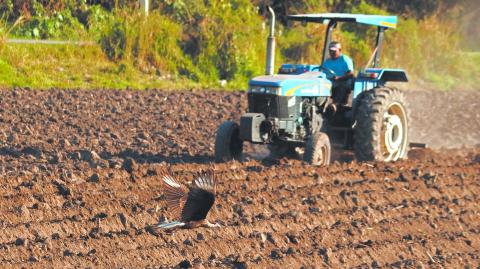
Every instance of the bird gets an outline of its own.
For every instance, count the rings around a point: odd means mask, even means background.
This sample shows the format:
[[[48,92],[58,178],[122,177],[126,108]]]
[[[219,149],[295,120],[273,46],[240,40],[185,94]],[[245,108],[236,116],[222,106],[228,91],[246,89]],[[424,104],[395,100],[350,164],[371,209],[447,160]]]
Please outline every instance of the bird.
[[[184,185],[179,183],[172,175],[170,171],[165,169],[161,174],[162,180],[162,187],[165,198],[168,211],[173,214],[175,221],[158,224],[156,228],[165,229],[183,228],[190,229],[200,227],[209,227],[207,228],[222,227],[217,223],[211,223],[206,218],[215,201],[216,189],[216,178],[214,170],[211,168],[206,171],[201,171],[188,188]]]

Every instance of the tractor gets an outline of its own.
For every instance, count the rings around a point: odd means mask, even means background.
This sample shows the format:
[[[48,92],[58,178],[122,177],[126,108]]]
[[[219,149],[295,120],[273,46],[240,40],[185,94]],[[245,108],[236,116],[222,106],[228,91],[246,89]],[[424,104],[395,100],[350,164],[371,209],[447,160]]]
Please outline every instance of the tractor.
[[[278,73],[274,75],[275,41],[274,31],[275,25],[275,12],[268,6],[270,14],[270,32],[267,43],[266,75],[252,78],[248,84],[248,112],[242,115],[239,123],[232,121],[225,121],[217,129],[215,141],[215,162],[223,162],[234,160],[242,160],[244,142],[267,145],[272,152],[287,156],[293,153],[303,154],[303,160],[313,165],[328,165],[331,161],[332,149],[353,151],[357,161],[395,161],[406,157],[409,146],[408,126],[409,120],[409,113],[405,97],[402,92],[397,89],[387,86],[387,82],[408,82],[406,72],[400,69],[380,68],[379,64],[385,30],[396,28],[397,16],[390,16],[335,13],[290,15],[287,19],[307,23],[321,23],[326,25],[326,33],[323,50],[323,58],[321,64],[284,64],[279,68]],[[352,80],[348,103],[333,112],[328,109],[332,101],[332,78],[335,73],[324,66],[328,52],[327,47],[332,38],[332,32],[339,23],[355,23],[376,26],[377,31],[375,48],[366,67],[360,70]]]

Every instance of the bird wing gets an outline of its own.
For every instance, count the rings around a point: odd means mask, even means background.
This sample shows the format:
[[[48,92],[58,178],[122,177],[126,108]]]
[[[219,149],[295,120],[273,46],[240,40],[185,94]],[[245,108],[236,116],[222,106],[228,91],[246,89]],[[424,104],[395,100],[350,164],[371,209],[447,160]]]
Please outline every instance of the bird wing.
[[[207,172],[202,171],[193,182],[194,187],[201,189],[205,191],[213,193],[215,196],[216,192],[216,178],[215,173],[213,169],[210,169],[206,171]]]
[[[187,221],[197,221],[205,219],[209,211],[213,205],[215,200],[215,176],[214,172],[211,168],[208,172],[201,172],[198,176],[194,181],[190,190],[184,207],[183,208],[181,215],[182,220]]]
[[[177,182],[174,178],[169,172],[164,172],[162,178],[163,185],[163,189],[165,196],[166,203],[170,213],[175,219],[179,219],[181,216],[181,212],[182,212],[187,199],[188,189],[183,185]]]

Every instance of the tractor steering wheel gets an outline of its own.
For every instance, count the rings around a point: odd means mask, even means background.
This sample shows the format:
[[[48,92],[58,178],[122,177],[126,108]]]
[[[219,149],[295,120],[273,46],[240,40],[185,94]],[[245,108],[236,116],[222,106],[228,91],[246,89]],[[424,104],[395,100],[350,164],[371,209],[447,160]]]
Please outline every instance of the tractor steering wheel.
[[[317,66],[319,67],[314,67],[312,70],[312,71],[317,70],[321,70],[325,71],[326,75],[327,75],[327,79],[333,79],[336,75],[334,71],[330,69],[323,66]]]

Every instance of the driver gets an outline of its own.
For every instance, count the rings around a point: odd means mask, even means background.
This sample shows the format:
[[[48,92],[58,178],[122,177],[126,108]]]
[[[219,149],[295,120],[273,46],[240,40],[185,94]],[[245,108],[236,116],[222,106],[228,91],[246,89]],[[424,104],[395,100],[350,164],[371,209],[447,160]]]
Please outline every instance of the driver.
[[[332,92],[333,90],[332,97],[333,101],[332,108],[335,113],[337,105],[346,105],[348,102],[348,97],[352,89],[352,81],[354,68],[351,58],[341,52],[341,44],[336,41],[332,41],[329,45],[329,52],[330,58],[322,65],[326,68],[332,70],[336,75],[330,79],[333,81]]]

